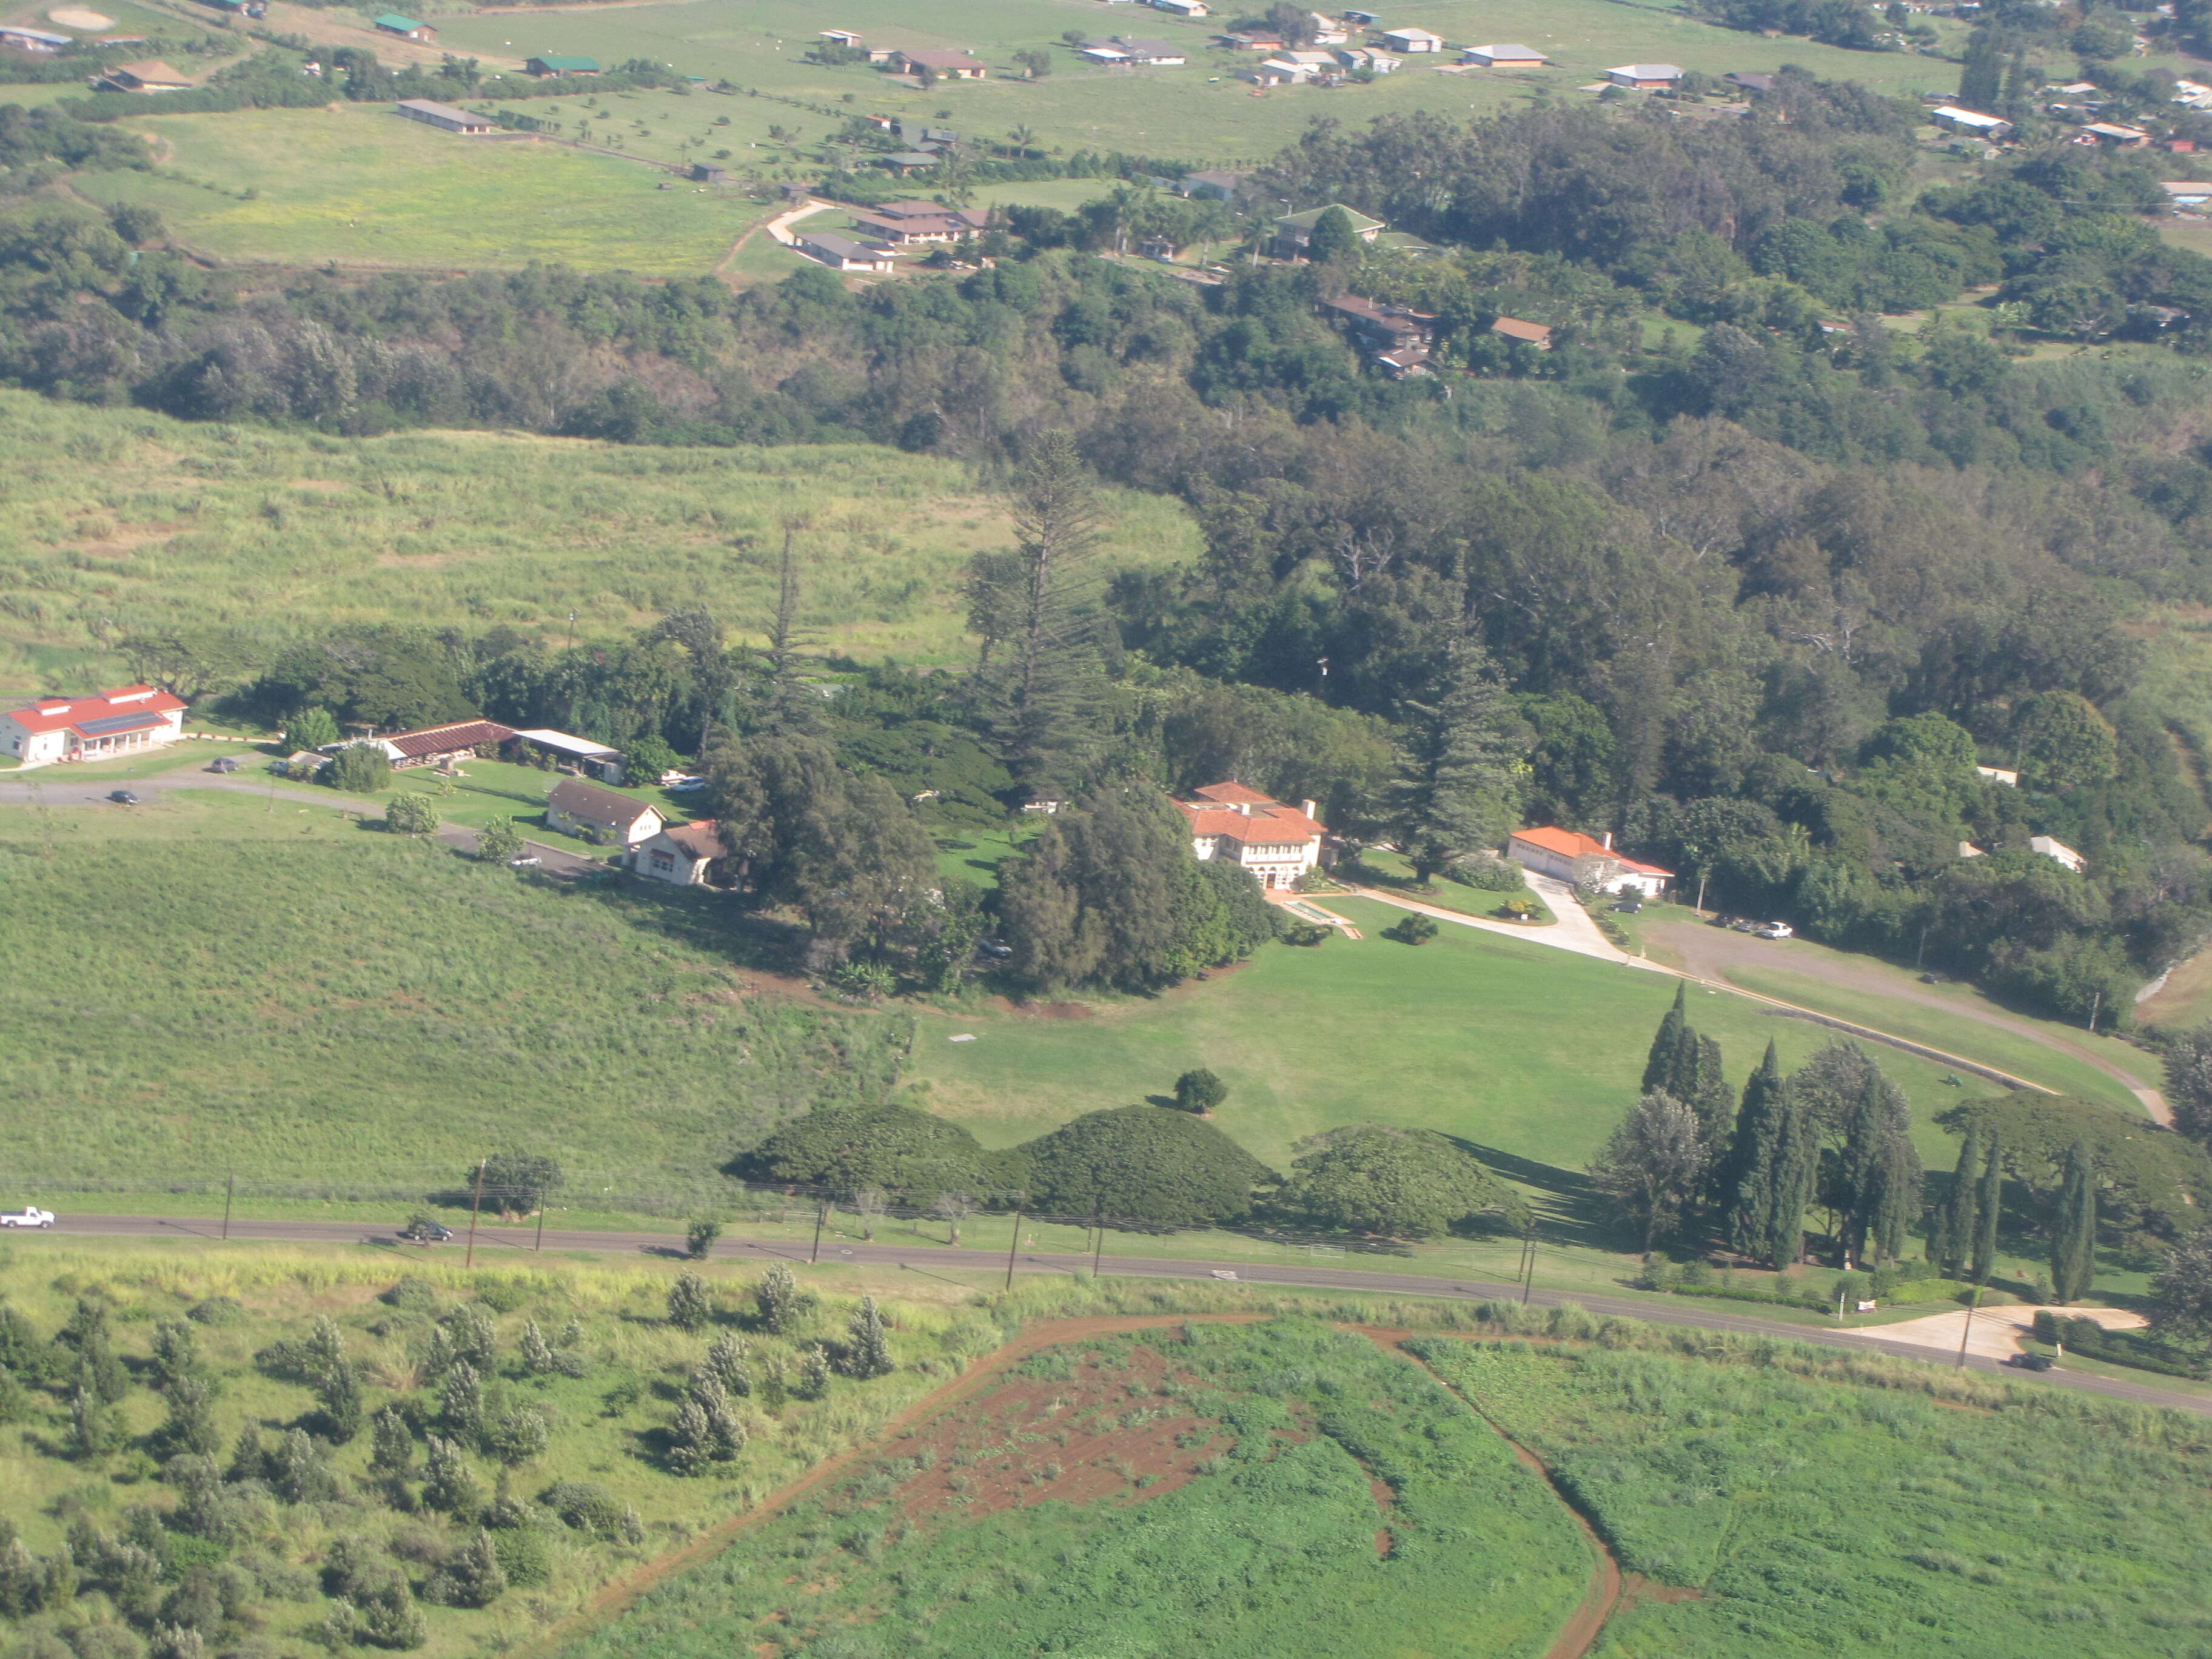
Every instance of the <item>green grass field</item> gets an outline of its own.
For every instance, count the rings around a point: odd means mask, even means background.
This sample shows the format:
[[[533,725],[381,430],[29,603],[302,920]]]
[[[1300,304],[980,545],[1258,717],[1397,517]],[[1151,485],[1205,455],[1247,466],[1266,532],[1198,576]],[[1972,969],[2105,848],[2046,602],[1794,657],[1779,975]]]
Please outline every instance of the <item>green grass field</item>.
[[[622,160],[527,140],[460,137],[396,116],[386,104],[337,104],[326,108],[149,117],[130,125],[153,140],[159,172],[82,174],[76,188],[103,205],[125,202],[160,210],[175,237],[194,251],[226,262],[313,264],[329,261],[368,268],[515,269],[537,261],[649,276],[695,276],[711,270],[767,209],[730,191],[702,194],[687,186],[658,189],[667,175]]]
[[[0,1066],[10,1081],[0,1154],[21,1176],[128,1188],[236,1169],[242,1177],[405,1192],[451,1186],[477,1156],[526,1141],[575,1168],[580,1200],[592,1170],[636,1191],[677,1190],[792,1111],[885,1085],[903,1023],[893,1017],[841,1016],[760,996],[732,960],[751,951],[718,900],[648,883],[567,890],[429,846],[404,844],[330,811],[239,794],[161,840],[144,833],[157,815],[105,809],[0,811],[0,933],[8,937],[9,970],[0,983]]]
[[[770,1650],[860,1659],[1007,1659],[1043,1652],[1170,1659],[1237,1659],[1292,1653],[1320,1659],[1398,1654],[1492,1659],[1542,1654],[1589,1583],[1594,1555],[1565,1508],[1500,1437],[1415,1367],[1358,1335],[1291,1319],[1253,1327],[1197,1324],[1047,1349],[994,1379],[989,1390],[905,1431],[878,1456],[756,1528],[718,1560],[655,1589],[626,1616],[563,1652],[572,1659],[645,1651],[668,1659]]]
[[[855,108],[930,119],[944,109],[957,129],[997,137],[1027,125],[1048,149],[1105,148],[1218,164],[1265,160],[1319,115],[1356,125],[1386,111],[1492,111],[1528,98],[1540,86],[1569,94],[1613,63],[1657,58],[1711,72],[1775,69],[1785,61],[1891,92],[1952,88],[1956,68],[1936,58],[1844,52],[1802,40],[1768,40],[1608,0],[1419,0],[1388,14],[1390,26],[1420,23],[1458,45],[1516,40],[1553,54],[1559,67],[1525,76],[1439,75],[1416,58],[1401,72],[1366,88],[1285,89],[1259,97],[1233,78],[1239,59],[1209,46],[1227,15],[1191,22],[1146,14],[1133,21],[1075,0],[992,0],[920,9],[896,0],[854,0],[835,21],[883,45],[948,46],[975,52],[993,67],[994,79],[910,90],[866,67],[822,68],[802,60],[829,18],[795,0],[759,0],[739,13],[684,0],[599,13],[586,7],[511,15],[496,11],[441,20],[441,46],[503,54],[588,53],[608,62],[641,54],[672,64],[681,71],[839,108],[850,94]],[[1139,28],[1189,46],[1188,65],[1133,74],[1088,68],[1060,42],[1069,27],[1099,35]],[[775,106],[766,118],[817,142],[841,123],[811,111]],[[1015,80],[1011,52],[1040,45],[1054,50],[1054,72],[1042,82]]]
[[[2050,1389],[1984,1386],[1946,1410],[1932,1369],[1890,1367],[1887,1388],[1858,1387],[1859,1362],[1805,1356],[1723,1364],[1645,1352],[1417,1337],[1408,1345],[1468,1400],[1544,1458],[1632,1571],[1666,1588],[1633,1599],[1609,1621],[1593,1653],[1601,1659],[1682,1654],[1705,1659],[1843,1653],[1999,1656],[2080,1650],[2126,1659],[2187,1652],[2212,1620],[2206,1572],[2206,1487],[2212,1468],[2200,1420],[2105,1406]]]
[[[1329,897],[1328,907],[1352,918],[1366,936],[1309,949],[1270,947],[1249,964],[1152,1000],[1095,1003],[1085,1018],[985,1009],[921,1019],[911,1070],[931,1085],[931,1109],[964,1121],[989,1146],[1012,1145],[1085,1112],[1165,1093],[1181,1071],[1204,1065],[1231,1085],[1218,1124],[1265,1161],[1283,1168],[1299,1138],[1348,1122],[1377,1121],[1438,1129],[1516,1159],[1579,1170],[1595,1152],[1632,1098],[1651,1036],[1674,994],[1674,980],[1497,935],[1450,927],[1418,949],[1378,937],[1401,913],[1370,901]],[[1824,1028],[1767,1015],[1748,1002],[1711,993],[1693,1000],[1692,1023],[1723,1042],[1731,1079],[1746,1077],[1771,1037],[1787,1064],[1799,1064],[1831,1038]],[[1885,1048],[1877,1059],[1914,1101],[1923,1158],[1948,1168],[1956,1144],[1931,1123],[1936,1111],[1996,1087],[1970,1079],[1965,1091],[1942,1086],[1942,1067]]]
[[[287,1655],[311,1650],[332,1607],[319,1574],[341,1536],[363,1541],[386,1571],[402,1562],[428,1626],[427,1659],[511,1646],[580,1606],[605,1581],[684,1542],[850,1444],[877,1437],[884,1421],[957,1361],[996,1346],[1000,1335],[979,1311],[948,1305],[911,1285],[890,1307],[899,1370],[866,1382],[833,1377],[820,1400],[774,1402],[757,1393],[736,1402],[750,1436],[739,1457],[690,1480],[668,1470],[659,1448],[683,1388],[717,1335],[741,1337],[756,1376],[781,1364],[796,1378],[803,1346],[842,1337],[863,1284],[849,1274],[808,1273],[810,1288],[827,1293],[802,1324],[777,1337],[747,1328],[748,1276],[707,1268],[717,1318],[705,1331],[674,1329],[664,1317],[675,1263],[550,1261],[464,1273],[458,1257],[433,1261],[393,1249],[42,1239],[0,1247],[0,1301],[28,1322],[40,1353],[82,1297],[106,1308],[113,1351],[134,1373],[113,1408],[122,1442],[100,1455],[65,1455],[71,1354],[66,1350],[12,1421],[0,1417],[0,1470],[9,1518],[33,1553],[51,1556],[74,1523],[121,1533],[134,1505],[169,1518],[150,1537],[169,1565],[150,1605],[195,1568],[237,1576],[228,1615],[192,1619],[209,1642],[252,1639]],[[416,1504],[424,1449],[417,1445],[403,1504],[368,1466],[372,1433],[331,1447],[315,1391],[303,1378],[254,1358],[275,1343],[305,1340],[318,1317],[331,1319],[359,1378],[365,1415],[393,1405],[439,1433],[440,1396],[422,1362],[432,1328],[464,1310],[489,1319],[495,1351],[478,1366],[489,1421],[527,1410],[546,1424],[544,1449],[513,1464],[471,1444],[465,1460],[482,1504],[510,1492],[509,1508],[488,1516],[508,1562],[534,1558],[542,1573],[479,1608],[432,1604],[435,1565],[475,1537],[477,1520]],[[332,1482],[325,1496],[288,1498],[280,1482],[252,1487],[238,1474],[219,1502],[237,1525],[212,1528],[172,1507],[173,1489],[149,1477],[179,1448],[162,1431],[167,1411],[145,1372],[158,1323],[183,1321],[216,1395],[207,1415],[218,1468],[229,1466],[241,1431],[255,1429],[271,1449],[298,1424],[325,1442],[320,1458]],[[564,1524],[536,1502],[556,1482],[581,1480],[598,1489],[611,1515],[631,1512],[629,1536]],[[519,1351],[526,1321],[554,1344],[572,1319],[575,1375],[529,1372]],[[68,1622],[65,1607],[21,1623],[0,1613],[0,1635],[21,1639]],[[220,1297],[236,1304],[228,1322],[191,1315]],[[146,1603],[115,1595],[143,1630],[153,1622]],[[81,1553],[79,1569],[96,1579],[100,1563]],[[389,1299],[404,1276],[413,1295]]]
[[[0,501],[0,686],[49,684],[66,650],[91,651],[104,625],[157,628],[289,617],[301,625],[387,621],[483,629],[501,623],[568,638],[571,610],[579,640],[618,637],[684,605],[706,605],[741,637],[755,638],[770,614],[783,521],[805,515],[806,625],[827,647],[861,657],[946,665],[971,660],[958,585],[972,553],[1011,541],[1002,507],[959,465],[866,446],[753,449],[658,449],[488,433],[422,433],[349,441],[60,404],[27,392],[0,392],[0,453],[9,458],[11,488]],[[1127,568],[1194,555],[1197,530],[1177,503],[1119,491],[1106,560]],[[86,656],[73,665],[84,678],[113,672],[113,659]]]

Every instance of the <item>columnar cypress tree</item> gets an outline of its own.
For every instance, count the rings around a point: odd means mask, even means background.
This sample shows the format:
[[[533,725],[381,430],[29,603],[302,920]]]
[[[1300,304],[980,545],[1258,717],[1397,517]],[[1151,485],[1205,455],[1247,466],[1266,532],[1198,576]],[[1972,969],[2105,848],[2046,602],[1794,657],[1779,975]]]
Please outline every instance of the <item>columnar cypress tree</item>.
[[[1869,1062],[1860,1093],[1850,1106],[1838,1170],[1838,1192],[1843,1243],[1850,1261],[1856,1265],[1897,1257],[1922,1202],[1923,1170],[1910,1139],[1910,1116],[1902,1097]]]
[[[1782,1158],[1788,1109],[1786,1084],[1774,1043],[1771,1040],[1765,1058],[1745,1085],[1730,1148],[1726,1194],[1729,1237],[1732,1247],[1741,1253],[1756,1255],[1765,1252],[1771,1240],[1776,1178]]]
[[[2052,1285],[2057,1300],[2062,1304],[2075,1303],[2088,1293],[2094,1278],[2095,1194],[2094,1162],[2087,1140],[2076,1139],[2068,1154],[2053,1232],[2051,1256]]]
[[[1768,1215],[1765,1255],[1771,1266],[1779,1269],[1796,1261],[1803,1252],[1803,1212],[1815,1194],[1819,1174],[1820,1140],[1814,1115],[1795,1102],[1785,1101]]]
[[[1686,981],[1678,981],[1677,995],[1654,1036],[1639,1087],[1639,1095],[1664,1091],[1669,1092],[1683,1033],[1687,1028],[1686,999]]]
[[[1999,1136],[1993,1130],[1990,1138],[1986,1163],[1977,1198],[1978,1224],[1972,1244],[1972,1280],[1978,1285],[1986,1284],[1993,1270],[2002,1200],[2002,1171],[2001,1160],[2002,1150]]]
[[[1868,1236],[1876,1261],[1900,1259],[1911,1224],[1921,1214],[1923,1203],[1924,1170],[1908,1133],[1900,1130],[1886,1137],[1878,1164],[1879,1189],[1867,1215]]]
[[[2002,88],[2002,64],[1996,29],[1985,26],[1973,29],[1964,53],[1959,91],[1960,102],[1967,108],[1981,112],[1993,111],[2001,98]]]
[[[1968,1124],[1949,1194],[1937,1212],[1936,1226],[1930,1231],[1928,1258],[1937,1264],[1946,1277],[1955,1278],[1973,1249],[1977,1232],[1977,1185],[1983,1170],[1984,1141],[1979,1124]]]

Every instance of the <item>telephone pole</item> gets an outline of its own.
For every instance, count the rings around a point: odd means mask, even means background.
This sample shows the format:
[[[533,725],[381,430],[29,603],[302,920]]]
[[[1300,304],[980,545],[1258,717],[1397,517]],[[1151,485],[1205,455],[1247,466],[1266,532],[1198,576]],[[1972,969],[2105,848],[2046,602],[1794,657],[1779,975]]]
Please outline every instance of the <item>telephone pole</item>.
[[[1011,1291],[1015,1268],[1015,1261],[1024,1212],[1022,1204],[1018,1204],[1014,1218],[1006,1275],[1006,1288]]]
[[[480,1158],[473,1188],[471,1211],[465,1269],[472,1269],[473,1251],[482,1194],[486,1160]]]

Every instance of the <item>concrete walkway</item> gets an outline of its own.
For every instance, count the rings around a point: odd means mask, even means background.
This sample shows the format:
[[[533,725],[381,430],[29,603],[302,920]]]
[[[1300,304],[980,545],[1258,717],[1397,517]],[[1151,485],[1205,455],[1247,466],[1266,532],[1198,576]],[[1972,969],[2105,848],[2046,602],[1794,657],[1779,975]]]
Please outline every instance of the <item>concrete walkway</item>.
[[[786,246],[794,246],[797,240],[790,227],[800,219],[833,209],[840,204],[810,199],[801,205],[770,219],[763,228],[773,240]]]
[[[1558,920],[1549,926],[1532,926],[1474,916],[1370,887],[1353,887],[1357,896],[1439,921],[1490,932],[1612,963],[1667,972],[1671,970],[1629,955],[1608,941],[1565,882],[1531,871],[1526,876],[1528,885],[1541,897]]]

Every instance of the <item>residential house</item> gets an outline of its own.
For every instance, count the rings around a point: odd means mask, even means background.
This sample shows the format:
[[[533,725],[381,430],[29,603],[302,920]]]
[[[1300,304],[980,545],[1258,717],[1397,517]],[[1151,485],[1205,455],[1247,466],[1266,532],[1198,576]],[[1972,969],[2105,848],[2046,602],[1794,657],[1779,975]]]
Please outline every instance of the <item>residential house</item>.
[[[1340,67],[1334,52],[1299,49],[1275,53],[1263,64],[1262,67],[1287,72],[1288,78],[1294,83],[1302,83],[1334,74]]]
[[[916,149],[933,152],[952,146],[957,143],[957,134],[954,130],[934,127],[921,122],[899,119],[892,122],[892,131],[896,137]]]
[[[61,48],[72,43],[72,36],[18,27],[0,29],[0,46],[32,53],[51,54],[58,52]]]
[[[1304,83],[1311,77],[1294,65],[1271,57],[1249,70],[1240,72],[1240,78],[1262,88]]]
[[[1373,27],[1378,26],[1382,20],[1380,15],[1355,10],[1346,10],[1342,15],[1343,20],[1349,24],[1364,27]]]
[[[1202,18],[1209,15],[1210,9],[1204,0],[1150,0],[1154,8],[1174,15],[1192,19]]]
[[[551,755],[561,769],[594,776],[610,784],[622,781],[625,763],[624,756],[608,745],[549,728],[519,729],[507,745],[507,753],[516,759],[532,748]]]
[[[1526,69],[1542,67],[1547,61],[1543,54],[1524,46],[1508,44],[1495,44],[1468,47],[1462,55],[1461,63],[1490,68]]]
[[[1402,67],[1402,59],[1376,49],[1363,47],[1340,47],[1335,50],[1334,56],[1346,69],[1354,72],[1364,70],[1377,76],[1391,73]]]
[[[1929,111],[1929,120],[1937,127],[1995,142],[2000,141],[2012,135],[2014,125],[2002,118],[1948,105],[1942,105]]]
[[[881,274],[896,270],[896,261],[888,252],[831,232],[796,228],[793,231],[799,251],[835,270]]]
[[[1444,43],[1443,37],[1425,29],[1415,27],[1384,31],[1382,36],[1384,45],[1400,54],[1435,53],[1443,50]]]
[[[1647,898],[1662,896],[1674,873],[1626,857],[1613,850],[1611,832],[1599,839],[1552,825],[1517,830],[1509,838],[1505,854],[1529,869],[1579,885],[1592,886],[1605,892],[1633,892]]]
[[[487,117],[480,116],[445,103],[425,100],[404,100],[394,105],[395,112],[408,118],[450,131],[471,136],[481,136],[495,131],[495,125]]]
[[[1185,175],[1178,186],[1178,193],[1188,198],[1232,202],[1249,173],[1219,170],[1203,170]]]
[[[1684,72],[1678,65],[1661,64],[1633,64],[1611,68],[1605,71],[1607,80],[1613,85],[1643,90],[1671,90],[1679,85]]]
[[[714,820],[702,820],[663,829],[634,845],[629,853],[629,867],[638,875],[680,885],[734,885],[731,864]]]
[[[2049,836],[2031,836],[2028,844],[2031,850],[2051,859],[2074,872],[2079,873],[2085,868],[2087,860],[2078,852]]]
[[[987,77],[987,65],[965,52],[939,49],[926,49],[912,51],[894,50],[886,59],[895,72],[919,75],[926,70],[939,80],[980,80]]]
[[[1109,42],[1092,42],[1086,45],[1104,46],[1120,52],[1127,61],[1139,65],[1158,66],[1180,66],[1188,62],[1187,52],[1164,40],[1147,37],[1128,37],[1116,35]]]
[[[378,31],[390,33],[427,45],[435,40],[437,32],[434,27],[401,15],[386,13],[374,19],[374,27]]]
[[[2212,200],[2212,181],[2165,181],[2161,187],[2166,192],[2171,204],[2179,206],[2197,206]]]
[[[1261,30],[1226,33],[1215,37],[1218,43],[1231,49],[1273,53],[1281,51],[1285,44],[1279,35]]]
[[[1494,319],[1490,327],[1490,331],[1511,340],[1531,344],[1539,349],[1548,350],[1553,343],[1553,331],[1549,326],[1522,319],[1501,315]]]
[[[2075,136],[2075,143],[2087,142],[2102,149],[2136,149],[2148,147],[2150,142],[2150,135],[2142,129],[2113,124],[2095,123],[2084,125]]]
[[[1772,93],[1777,83],[1777,76],[1771,73],[1736,71],[1725,74],[1722,79],[1740,91],[1753,94],[1765,94]]]
[[[848,49],[863,49],[865,45],[863,36],[854,32],[841,29],[826,29],[819,32],[819,38],[834,46]]]
[[[520,735],[515,729],[489,720],[470,720],[380,737],[347,740],[324,746],[322,752],[327,756],[358,742],[380,748],[394,770],[427,765],[447,767],[484,751],[493,751]]]
[[[2003,787],[2018,787],[2019,775],[2016,769],[1997,769],[1978,765],[1976,770],[1979,775]]]
[[[1437,316],[1396,305],[1385,304],[1349,294],[1320,302],[1316,309],[1324,318],[1341,326],[1353,343],[1365,353],[1375,355],[1401,352],[1411,347],[1429,348],[1433,343]]]
[[[975,209],[953,210],[932,203],[906,202],[854,214],[854,227],[866,236],[896,247],[935,241],[955,241],[981,233],[988,225],[988,210]]]
[[[565,779],[548,793],[545,819],[548,827],[595,843],[631,848],[659,833],[665,822],[658,811],[643,802],[579,779]]]
[[[1134,61],[1129,53],[1104,41],[1087,41],[1079,50],[1079,56],[1097,65],[1108,67],[1133,67]]]
[[[534,76],[595,76],[602,72],[599,61],[592,58],[575,56],[530,57],[526,64],[526,72]]]
[[[1274,257],[1288,259],[1304,257],[1315,226],[1328,207],[1320,207],[1275,219]],[[1386,224],[1346,207],[1356,234],[1363,241],[1372,242]]]
[[[1176,803],[1189,823],[1196,858],[1233,860],[1270,889],[1288,889],[1320,863],[1323,829],[1315,817],[1316,804],[1309,799],[1295,809],[1233,781],[1200,788],[1192,801]]]
[[[72,761],[103,759],[164,745],[179,738],[185,702],[173,694],[143,684],[135,684],[82,696],[45,696],[0,714],[0,748],[25,769]]]
[[[880,155],[869,158],[870,163],[896,173],[903,179],[915,172],[935,167],[940,160],[939,155],[925,151],[908,151]]]
[[[1315,12],[1310,14],[1313,30],[1311,45],[1325,47],[1343,45],[1349,40],[1349,32],[1341,21]]]
[[[95,80],[95,88],[139,94],[150,94],[191,88],[191,80],[160,60],[145,60],[109,67]]]

